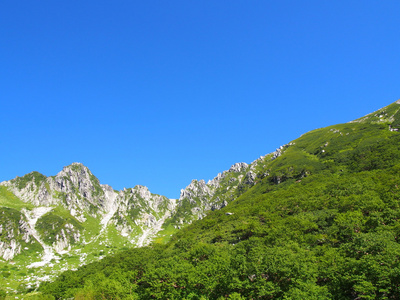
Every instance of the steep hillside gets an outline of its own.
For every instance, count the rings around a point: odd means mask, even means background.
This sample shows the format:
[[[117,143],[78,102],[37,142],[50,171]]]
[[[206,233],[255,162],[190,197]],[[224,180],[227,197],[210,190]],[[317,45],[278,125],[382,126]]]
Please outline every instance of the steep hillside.
[[[400,136],[398,131],[400,102],[399,101],[351,123],[336,125],[311,131],[281,149],[278,155],[262,157],[254,167],[239,163],[230,171],[222,173],[207,184],[203,181],[193,181],[181,194],[176,216],[170,220],[169,226],[193,222],[177,232],[167,244],[153,244],[148,247],[133,249],[80,268],[77,272],[65,272],[52,283],[43,284],[39,290],[43,297],[70,298],[201,299],[399,299],[400,291],[400,187]],[[186,215],[191,210],[193,217]],[[223,207],[213,211],[213,207]],[[203,219],[195,221],[196,216]]]

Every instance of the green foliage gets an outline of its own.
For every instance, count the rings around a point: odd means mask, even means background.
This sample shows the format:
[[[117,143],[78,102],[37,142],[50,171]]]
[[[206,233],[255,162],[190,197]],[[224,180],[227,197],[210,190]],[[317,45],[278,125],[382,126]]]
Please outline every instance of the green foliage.
[[[188,199],[184,199],[181,203],[173,217],[167,220],[163,225],[164,228],[167,228],[169,225],[174,224],[179,224],[179,221],[182,220],[186,220],[191,217],[191,210],[193,207],[193,206]]]
[[[132,208],[127,211],[129,216],[132,219],[130,220],[134,220],[138,218],[140,214],[141,210],[139,207],[134,207]]]
[[[36,186],[36,187],[40,187],[41,184],[46,180],[46,176],[45,176],[38,172],[34,171],[22,177],[17,177],[13,180],[16,184],[18,188],[18,189],[22,189],[26,187],[29,182],[33,182]]]
[[[100,183],[97,177],[95,177],[89,170],[89,173],[90,179],[93,184],[94,189],[93,194],[94,197],[98,197],[104,195],[104,192],[100,185]]]
[[[56,236],[60,234],[63,229],[68,232],[72,230],[82,230],[83,226],[74,218],[70,215],[64,216],[50,212],[38,219],[35,227],[38,231],[44,237],[44,242],[51,244],[56,241]],[[72,225],[72,228],[65,229],[67,224]],[[71,243],[75,242],[73,238],[71,238]]]
[[[283,189],[277,185],[274,190],[256,197],[244,195],[230,205],[229,209],[234,215],[225,215],[223,210],[215,212],[177,233],[166,246],[154,245],[149,248],[133,249],[82,268],[79,272],[64,273],[56,282],[41,286],[41,291],[59,297],[68,297],[89,295],[93,297],[118,298],[130,297],[140,299],[201,299],[217,299],[222,295],[235,299],[247,299],[259,297],[266,299],[308,299],[389,298],[398,295],[400,245],[397,241],[399,234],[397,223],[400,216],[399,207],[393,208],[394,203],[385,196],[388,192],[399,200],[400,194],[394,183],[391,188],[388,182],[400,182],[398,170],[388,170],[345,175],[334,180],[327,176],[316,179],[311,175],[299,184],[292,184]]]
[[[40,292],[59,298],[99,299],[104,298],[158,299],[399,299],[400,291],[400,166],[399,133],[388,130],[388,124],[398,124],[399,104],[393,104],[378,112],[359,120],[355,123],[343,124],[315,130],[294,141],[281,156],[271,161],[266,160],[257,168],[258,176],[256,185],[238,192],[228,207],[211,213],[203,219],[180,230],[164,245],[154,244],[149,247],[128,250],[81,268],[76,272],[65,272],[52,283],[44,283],[40,288]],[[190,203],[183,202],[176,218],[185,218],[191,208]],[[169,228],[173,223],[165,225]]]
[[[22,240],[23,234],[19,228],[20,222],[25,219],[22,214],[17,210],[12,208],[4,207],[0,207],[0,222],[1,226],[0,233],[0,242],[5,242],[6,245],[10,245],[14,239],[14,242],[21,243],[23,239]],[[8,277],[4,271],[2,276]]]
[[[12,274],[9,272],[4,271],[0,273],[2,274],[2,276],[6,278],[7,278]]]
[[[28,294],[24,296],[24,299],[29,300],[54,300],[55,298],[53,296],[49,295],[44,295],[40,293],[35,292],[35,293]]]
[[[7,207],[11,208],[18,209],[18,210],[25,207],[27,208],[31,208],[34,206],[33,205],[26,203],[25,203],[17,197],[10,191],[8,189],[6,186],[0,186],[0,207]]]

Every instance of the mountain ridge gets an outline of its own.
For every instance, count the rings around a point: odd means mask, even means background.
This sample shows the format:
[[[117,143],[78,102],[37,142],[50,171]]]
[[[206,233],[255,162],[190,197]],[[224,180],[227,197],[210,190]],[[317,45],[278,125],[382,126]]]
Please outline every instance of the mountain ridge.
[[[274,152],[261,157],[250,163],[236,163],[207,182],[203,180],[194,180],[183,190],[177,200],[153,194],[145,187],[141,185],[115,192],[111,186],[101,184],[88,168],[78,162],[65,167],[57,175],[48,177],[35,172],[0,183],[3,199],[11,199],[10,190],[17,198],[7,210],[1,209],[5,218],[2,222],[15,232],[15,238],[9,238],[1,237],[2,248],[9,250],[4,258],[11,259],[13,250],[18,264],[28,271],[35,267],[44,266],[43,276],[27,279],[27,286],[37,286],[41,280],[48,279],[46,266],[61,266],[61,261],[69,259],[76,262],[63,265],[49,278],[54,279],[57,273],[66,269],[73,269],[132,245],[144,246],[152,241],[173,244],[185,235],[194,236],[187,228],[197,228],[197,224],[206,224],[215,216],[220,216],[236,230],[227,229],[209,240],[207,231],[199,233],[198,238],[214,243],[226,240],[233,244],[237,244],[253,235],[253,231],[230,222],[241,217],[237,207],[245,199],[253,199],[254,195],[268,194],[278,188],[282,189],[286,186],[301,185],[319,174],[324,178],[328,173],[340,177],[352,173],[391,167],[398,156],[396,149],[398,135],[400,99],[384,108],[348,123],[334,125],[310,131],[290,143],[280,147]],[[28,258],[22,263],[21,255],[16,256],[18,251]],[[10,206],[11,201],[0,204]],[[83,259],[74,257],[83,255]],[[38,262],[38,252],[41,256]],[[27,205],[25,210],[20,209]]]
[[[250,164],[236,163],[206,183],[204,180],[193,180],[186,188],[182,189],[179,199],[169,199],[164,196],[151,193],[146,186],[141,185],[117,191],[107,184],[102,184],[84,164],[76,162],[66,166],[54,176],[46,176],[36,171],[0,183],[0,214],[5,214],[4,209],[11,209],[14,217],[7,216],[2,222],[8,224],[8,228],[15,228],[8,236],[1,235],[4,228],[0,227],[0,268],[2,259],[6,262],[12,262],[28,272],[42,268],[42,271],[35,271],[36,277],[26,276],[22,278],[28,288],[37,287],[41,281],[53,278],[61,271],[73,269],[105,256],[92,253],[111,254],[130,245],[140,247],[147,245],[153,240],[168,241],[172,234],[196,220],[202,219],[211,211],[220,209],[228,205],[235,197],[254,184],[256,167],[266,159],[274,159],[282,153],[284,147],[280,147],[274,153],[262,156]],[[61,261],[77,255],[81,257],[65,264]],[[221,196],[224,189],[232,189],[229,195]],[[14,283],[22,280],[16,275]],[[11,197],[17,197],[12,202]],[[109,251],[110,247],[116,250]]]
[[[147,247],[128,250],[83,267],[76,272],[64,273],[52,283],[42,284],[39,290],[42,295],[61,298],[76,297],[96,298],[183,299],[397,299],[400,294],[400,232],[399,228],[400,212],[400,136],[397,130],[400,119],[398,114],[400,102],[396,101],[380,110],[349,123],[338,124],[313,130],[292,141],[288,146],[282,148],[278,156],[268,155],[254,166],[237,164],[232,170],[217,175],[215,181],[194,180],[181,194],[181,205],[177,211],[177,217],[166,226],[176,226],[182,218],[191,222],[175,233],[166,244],[154,243]],[[224,200],[230,201],[227,206],[203,214],[204,205]],[[251,184],[242,184],[247,173]],[[70,287],[63,285],[66,280]]]

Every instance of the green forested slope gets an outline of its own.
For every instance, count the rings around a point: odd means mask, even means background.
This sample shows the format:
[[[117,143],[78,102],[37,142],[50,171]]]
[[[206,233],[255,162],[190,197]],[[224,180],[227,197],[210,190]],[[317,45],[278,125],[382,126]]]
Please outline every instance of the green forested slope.
[[[265,165],[255,185],[222,210],[211,212],[207,217],[181,230],[173,236],[168,244],[129,250],[99,262],[88,265],[75,272],[69,271],[61,275],[55,282],[43,284],[40,288],[41,296],[51,295],[57,298],[96,299],[224,299],[400,299],[400,222],[400,134],[392,129],[399,124],[398,113],[400,104],[394,103],[384,109],[351,123],[337,125],[312,131],[295,140],[285,151],[283,155]]]

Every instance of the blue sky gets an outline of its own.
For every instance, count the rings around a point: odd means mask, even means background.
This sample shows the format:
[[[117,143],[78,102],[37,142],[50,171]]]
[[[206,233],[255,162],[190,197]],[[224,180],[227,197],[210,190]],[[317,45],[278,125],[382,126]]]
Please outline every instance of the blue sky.
[[[173,198],[194,179],[210,179],[237,162],[250,162],[310,130],[355,119],[400,99],[400,1],[394,1],[147,1],[26,1],[5,0],[0,3],[0,119],[1,132],[0,182],[36,170],[50,177],[72,162],[80,162],[88,166],[101,182],[119,189],[140,184],[149,187],[150,191]]]

